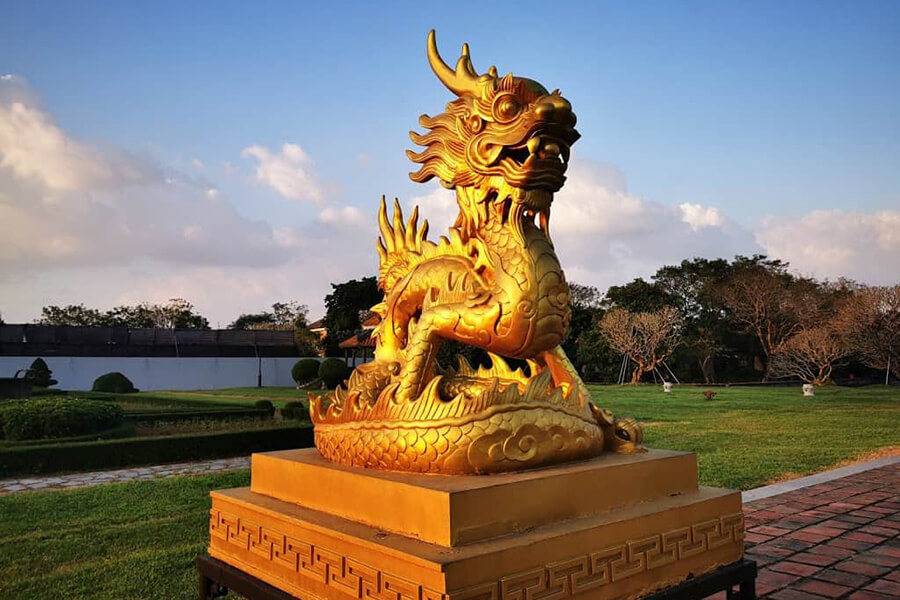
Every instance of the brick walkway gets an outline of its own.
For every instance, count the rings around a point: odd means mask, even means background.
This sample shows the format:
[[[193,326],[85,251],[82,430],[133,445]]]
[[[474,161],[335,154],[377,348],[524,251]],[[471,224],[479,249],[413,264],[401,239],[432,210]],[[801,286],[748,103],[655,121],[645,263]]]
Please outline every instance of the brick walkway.
[[[900,464],[895,464],[745,504],[747,557],[756,561],[760,569],[757,585],[757,597],[775,600],[821,600],[825,598],[857,600],[887,600],[900,598]]]
[[[103,471],[68,474],[53,476],[30,477],[0,480],[0,495],[26,491],[64,489],[92,486],[118,482],[159,479],[157,478],[191,475],[199,475],[216,472],[250,468],[250,456],[194,462],[169,464]]]

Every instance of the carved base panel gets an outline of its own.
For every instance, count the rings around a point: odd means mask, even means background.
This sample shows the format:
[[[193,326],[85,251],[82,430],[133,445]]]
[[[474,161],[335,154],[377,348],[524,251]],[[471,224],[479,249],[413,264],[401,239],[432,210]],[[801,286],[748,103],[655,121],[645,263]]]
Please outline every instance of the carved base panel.
[[[694,486],[691,491],[683,491],[580,517],[550,522],[499,536],[450,547],[427,542],[241,488],[212,492],[209,554],[304,600],[561,600],[567,598],[610,600],[635,598],[742,558],[744,531],[739,492]],[[361,504],[385,503],[384,498],[356,494],[354,500]],[[592,486],[580,489],[573,485],[567,492],[578,498]],[[520,499],[512,494],[504,502],[513,507]],[[569,468],[584,469],[576,463]]]

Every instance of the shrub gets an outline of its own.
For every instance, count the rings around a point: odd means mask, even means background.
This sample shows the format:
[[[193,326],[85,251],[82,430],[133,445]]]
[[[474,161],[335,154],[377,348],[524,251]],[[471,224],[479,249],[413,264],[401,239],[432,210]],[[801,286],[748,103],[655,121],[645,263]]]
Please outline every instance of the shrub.
[[[119,372],[111,372],[100,376],[93,382],[92,391],[96,392],[119,393],[133,393],[138,391],[127,377]]]
[[[293,366],[291,372],[292,379],[299,385],[310,381],[318,377],[319,365],[319,361],[312,358],[304,358],[297,361]]]
[[[347,375],[347,368],[343,360],[336,358],[324,358],[319,365],[318,375],[323,381],[326,388],[335,388],[343,382]]]
[[[292,401],[285,404],[285,405],[281,410],[282,417],[286,419],[305,420],[309,420],[309,412],[304,403],[297,401]]]
[[[273,403],[269,400],[265,399],[260,399],[262,400],[257,400],[254,404],[254,408],[260,409],[267,410],[270,416],[273,416],[275,412],[275,407]]]
[[[28,378],[32,386],[45,388],[55,385],[59,382],[51,377],[52,373],[45,361],[41,358],[36,358],[29,368]]]
[[[231,431],[219,433],[120,439],[69,443],[50,443],[9,448],[0,448],[0,477],[10,477],[17,474],[92,470],[141,465],[220,458],[245,455],[256,452],[309,447],[314,445],[312,427],[293,424],[287,427],[242,431]]]
[[[122,425],[124,412],[121,407],[107,402],[70,398],[50,397],[21,401],[6,402],[0,406],[0,424],[2,428],[3,437],[10,440],[19,440],[78,436],[103,431]]]

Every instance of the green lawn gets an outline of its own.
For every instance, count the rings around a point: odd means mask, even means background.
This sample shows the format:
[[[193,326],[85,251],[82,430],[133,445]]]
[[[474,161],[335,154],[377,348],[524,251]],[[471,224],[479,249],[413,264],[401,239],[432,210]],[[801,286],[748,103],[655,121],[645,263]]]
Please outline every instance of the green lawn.
[[[73,491],[23,493],[0,498],[0,600],[28,598],[153,599],[193,598],[197,590],[193,559],[206,548],[209,490],[248,484],[248,471],[231,474],[110,485]],[[787,473],[806,474],[889,446],[900,446],[900,389],[883,387],[819,389],[815,398],[803,398],[797,388],[715,388],[716,398],[707,401],[702,395],[703,388],[677,388],[671,396],[652,386],[591,386],[596,401],[619,414],[632,414],[645,422],[647,445],[697,451],[703,483],[750,488]],[[231,395],[283,398],[298,392],[292,388],[242,388]]]
[[[194,560],[206,547],[210,490],[249,484],[249,471],[231,474],[118,484],[69,491],[24,493],[0,498],[0,598],[6,600],[63,598],[106,600],[195,598],[197,587]]]
[[[157,398],[169,398],[179,401],[195,402],[199,405],[206,404],[229,404],[252,407],[255,402],[262,399],[269,399],[279,408],[289,401],[307,400],[308,390],[299,390],[294,387],[239,387],[237,388],[225,388],[213,390],[179,391],[155,391],[141,392],[131,395],[135,397],[146,396]]]
[[[749,489],[789,474],[796,476],[812,473],[884,448],[900,446],[900,388],[884,386],[857,388],[824,387],[817,389],[815,397],[804,398],[799,387],[777,387],[749,386],[708,388],[717,395],[709,401],[701,394],[707,388],[677,385],[671,394],[664,394],[660,385],[590,386],[595,402],[619,415],[632,415],[644,423],[645,445],[650,447],[692,451],[697,453],[702,484]]]

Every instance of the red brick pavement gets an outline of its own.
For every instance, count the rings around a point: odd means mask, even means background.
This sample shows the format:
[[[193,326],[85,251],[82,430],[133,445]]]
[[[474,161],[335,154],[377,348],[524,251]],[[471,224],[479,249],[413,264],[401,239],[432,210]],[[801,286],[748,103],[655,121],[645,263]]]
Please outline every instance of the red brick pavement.
[[[760,569],[757,584],[757,597],[775,600],[821,600],[825,598],[856,600],[887,600],[900,598],[900,464],[895,464],[745,504],[744,508],[746,523],[746,557],[756,561]]]

